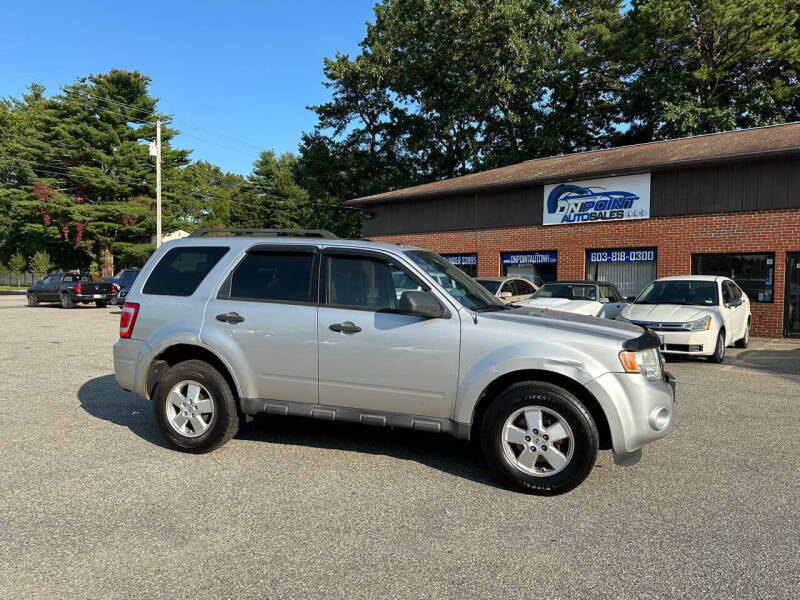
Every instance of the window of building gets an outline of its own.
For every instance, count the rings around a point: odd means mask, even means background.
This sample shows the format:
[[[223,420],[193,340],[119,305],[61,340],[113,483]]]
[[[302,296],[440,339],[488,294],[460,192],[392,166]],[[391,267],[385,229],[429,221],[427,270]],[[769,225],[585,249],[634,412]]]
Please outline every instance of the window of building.
[[[586,278],[595,281],[604,281],[614,284],[624,296],[636,296],[652,281],[656,279],[657,265],[657,248],[639,248],[631,249],[615,248],[615,249],[586,250]]]
[[[774,298],[774,253],[727,253],[723,254],[692,254],[692,274],[724,276],[731,278],[747,295],[752,302],[772,302]]]
[[[251,252],[236,268],[231,279],[230,298],[237,299],[289,302],[309,302],[311,297],[311,289],[313,254],[309,252]]]
[[[149,277],[143,289],[143,293],[157,295],[190,296],[220,259],[228,251],[228,247],[216,246],[205,247],[195,246],[185,246],[169,250],[160,260]]]
[[[536,251],[534,252],[511,252],[501,253],[502,276],[515,276],[524,278],[539,286],[547,282],[557,281],[557,251]]]
[[[452,264],[460,269],[471,277],[477,277],[478,256],[474,253],[469,254],[445,254],[441,256]]]

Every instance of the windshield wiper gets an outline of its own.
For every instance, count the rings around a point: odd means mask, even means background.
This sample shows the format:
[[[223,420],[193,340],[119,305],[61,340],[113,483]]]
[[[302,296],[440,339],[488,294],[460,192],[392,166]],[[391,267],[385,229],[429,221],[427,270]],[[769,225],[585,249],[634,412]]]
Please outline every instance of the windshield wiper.
[[[511,306],[503,304],[499,305],[489,305],[476,309],[475,308],[475,312],[491,312],[503,310],[508,310],[512,308]]]

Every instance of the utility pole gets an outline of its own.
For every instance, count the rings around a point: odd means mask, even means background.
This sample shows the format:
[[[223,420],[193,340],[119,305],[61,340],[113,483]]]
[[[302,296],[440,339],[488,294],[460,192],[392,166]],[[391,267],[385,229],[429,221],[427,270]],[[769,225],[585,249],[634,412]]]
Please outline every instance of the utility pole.
[[[157,212],[156,235],[156,247],[159,248],[162,242],[162,203],[161,180],[161,121],[157,119],[156,144],[156,205]]]

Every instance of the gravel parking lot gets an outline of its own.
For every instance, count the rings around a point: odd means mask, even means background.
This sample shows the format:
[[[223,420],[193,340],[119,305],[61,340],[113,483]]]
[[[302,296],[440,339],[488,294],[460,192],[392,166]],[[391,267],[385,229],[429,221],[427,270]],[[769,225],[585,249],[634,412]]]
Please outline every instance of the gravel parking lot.
[[[603,452],[593,473],[576,491],[554,498],[531,497],[499,488],[472,445],[443,436],[274,417],[254,420],[229,444],[209,455],[186,455],[165,448],[155,428],[148,402],[116,386],[110,349],[117,336],[118,310],[83,307],[70,311],[48,306],[26,308],[23,296],[0,296],[0,423],[0,598],[314,597],[639,598],[690,597],[798,598],[800,587],[800,343],[754,339],[749,350],[731,350],[723,366],[696,361],[669,362],[668,367],[678,378],[677,427],[668,438],[645,449],[644,459],[633,468],[615,467],[609,452]]]

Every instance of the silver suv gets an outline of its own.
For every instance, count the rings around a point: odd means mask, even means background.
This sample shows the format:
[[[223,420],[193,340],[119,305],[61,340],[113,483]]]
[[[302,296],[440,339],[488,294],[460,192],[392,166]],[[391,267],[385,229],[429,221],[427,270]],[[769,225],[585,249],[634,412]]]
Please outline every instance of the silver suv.
[[[523,491],[542,494],[562,493],[576,487],[591,471],[599,449],[613,449],[618,464],[636,463],[643,446],[666,435],[672,423],[675,378],[664,372],[658,337],[636,325],[505,304],[440,256],[424,249],[339,239],[326,232],[305,232],[302,238],[271,230],[221,232],[211,230],[165,244],[151,257],[132,286],[122,310],[119,341],[114,346],[115,373],[120,385],[152,400],[155,420],[168,443],[186,452],[207,452],[233,438],[242,419],[254,414],[291,415],[452,434],[462,439],[479,439],[488,465],[502,480]]]

